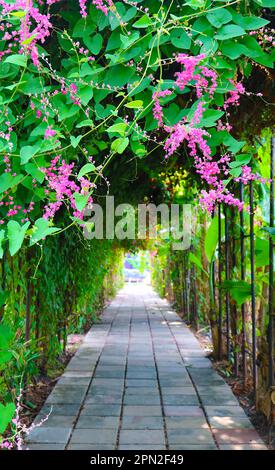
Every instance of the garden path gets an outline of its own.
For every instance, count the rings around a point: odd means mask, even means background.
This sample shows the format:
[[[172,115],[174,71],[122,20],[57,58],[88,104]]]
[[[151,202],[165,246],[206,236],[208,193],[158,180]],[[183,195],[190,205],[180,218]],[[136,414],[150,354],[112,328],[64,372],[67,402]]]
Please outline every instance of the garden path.
[[[94,450],[137,449],[163,450],[246,449],[262,450],[266,448],[226,383],[214,370],[194,335],[165,300],[160,299],[150,286],[142,284],[128,284],[118,294],[102,314],[100,322],[93,326],[47,400],[36,422],[51,410],[49,418],[29,434],[27,448],[31,450],[78,449]]]

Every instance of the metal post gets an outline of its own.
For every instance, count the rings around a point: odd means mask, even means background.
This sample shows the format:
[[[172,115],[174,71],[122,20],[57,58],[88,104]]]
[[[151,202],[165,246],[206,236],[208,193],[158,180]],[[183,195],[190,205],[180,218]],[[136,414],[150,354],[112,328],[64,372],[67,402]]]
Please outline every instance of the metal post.
[[[274,314],[273,310],[274,280],[274,263],[273,259],[274,253],[274,246],[272,236],[270,233],[269,244],[269,317],[268,334],[269,356],[269,384],[271,387],[274,386]],[[275,152],[275,137],[272,137],[271,142],[271,150],[270,173],[270,177],[271,181],[270,186],[270,227],[273,228],[274,226],[274,192]]]
[[[219,311],[218,309],[219,314],[218,319],[218,355],[220,361],[222,358],[222,286],[221,288],[222,282],[222,245],[221,240],[222,236],[221,229],[221,204],[218,204],[218,247],[219,259],[218,270],[219,288],[218,305]]]
[[[231,326],[232,334],[232,340],[234,351],[234,373],[236,377],[238,377],[239,369],[239,364],[238,341],[238,314],[237,305],[234,303],[231,307],[229,304],[230,311],[230,315],[233,321]],[[235,225],[235,216],[234,209],[232,206],[231,211],[231,229],[232,235],[231,240],[232,238],[231,250],[230,255],[232,259],[232,264],[233,270],[237,266],[236,251]]]
[[[228,209],[226,206],[224,210],[225,220],[225,271],[226,281],[228,281],[230,277],[229,260],[229,230],[228,213]],[[230,358],[230,298],[229,293],[230,292],[226,291],[226,328],[227,350],[227,359],[229,362]]]
[[[242,358],[243,374],[243,378],[244,388],[246,387],[247,373],[246,350],[246,329],[245,306],[244,302],[241,306],[242,326]],[[245,245],[244,222],[244,214],[242,209],[240,212],[240,250],[241,260],[240,258],[241,266],[241,280],[244,281],[245,279]],[[243,184],[244,183],[240,182],[240,201],[243,202],[244,200],[244,189]]]
[[[254,397],[256,400],[257,382],[257,366],[256,362],[257,348],[256,325],[256,319],[255,284],[255,251],[254,228],[254,202],[253,185],[253,181],[250,181],[250,228],[250,250],[251,272],[251,307],[252,329],[252,359],[253,381],[253,385]]]

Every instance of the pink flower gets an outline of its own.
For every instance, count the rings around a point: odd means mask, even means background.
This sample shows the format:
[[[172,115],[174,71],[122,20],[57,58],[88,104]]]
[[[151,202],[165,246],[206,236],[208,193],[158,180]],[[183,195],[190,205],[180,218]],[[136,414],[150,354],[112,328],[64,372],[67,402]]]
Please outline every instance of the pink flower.
[[[224,103],[223,108],[226,110],[229,106],[230,105],[239,105],[240,95],[245,93],[245,89],[243,85],[239,82],[235,83],[234,82],[233,80],[229,80],[235,87],[235,89],[228,92],[228,97]]]
[[[48,128],[47,126],[47,128],[44,135],[45,139],[47,139],[56,135],[56,131],[54,130],[49,126]]]
[[[158,91],[154,92],[152,97],[154,102],[153,110],[153,114],[154,118],[158,121],[158,125],[159,127],[163,126],[163,111],[160,102],[159,98],[171,95],[172,91],[167,89],[166,89],[162,91]]]

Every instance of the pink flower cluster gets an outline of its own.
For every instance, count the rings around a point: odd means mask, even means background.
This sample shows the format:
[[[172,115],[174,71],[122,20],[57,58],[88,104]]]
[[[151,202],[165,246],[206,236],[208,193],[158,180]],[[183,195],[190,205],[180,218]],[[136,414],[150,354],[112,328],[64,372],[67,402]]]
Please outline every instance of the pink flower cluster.
[[[203,92],[208,92],[212,98],[217,87],[217,73],[213,70],[205,66],[198,66],[199,63],[205,58],[205,54],[201,54],[197,56],[189,56],[186,54],[181,53],[176,57],[176,61],[184,66],[184,70],[175,74],[177,78],[175,84],[182,90],[189,84],[194,81],[194,85],[196,89],[196,93],[198,98],[202,97]]]
[[[245,93],[245,89],[241,82],[234,83],[234,81],[233,80],[229,80],[232,85],[234,85],[235,88],[234,89],[229,91],[228,94],[229,95],[225,102],[224,103],[223,108],[226,110],[230,105],[234,105],[236,106],[239,104],[240,96],[241,95]]]
[[[50,167],[46,168],[41,168],[41,171],[45,174],[45,178],[48,184],[48,188],[45,192],[49,195],[50,190],[54,192],[56,201],[54,202],[49,202],[45,207],[44,219],[53,218],[56,212],[67,202],[73,209],[73,216],[82,219],[84,214],[77,210],[74,197],[74,192],[85,196],[89,194],[92,186],[91,182],[83,177],[79,179],[77,183],[75,182],[75,178],[73,173],[74,163],[67,164],[63,159],[60,165],[57,164],[60,162],[60,154],[51,161]],[[88,199],[88,204],[92,203],[92,198],[90,195]]]
[[[201,206],[205,208],[207,211],[212,212],[214,208],[217,203],[223,203],[227,205],[231,205],[236,207],[239,211],[243,210],[244,204],[231,193],[229,191],[221,182],[219,187],[208,191],[204,190],[201,191],[201,196],[199,200]]]
[[[49,126],[48,126],[46,130],[44,135],[45,139],[48,139],[56,135],[56,131],[54,130]]]
[[[175,60],[184,66],[183,71],[176,73],[175,85],[181,90],[190,85],[195,87],[197,96],[200,100],[192,118],[188,124],[186,117],[172,127],[164,126],[164,129],[170,134],[164,145],[164,149],[166,153],[166,159],[170,156],[181,146],[183,142],[186,142],[190,155],[194,160],[194,164],[196,171],[200,176],[210,187],[209,191],[203,190],[200,199],[200,204],[209,211],[212,211],[217,202],[224,202],[225,204],[232,205],[242,211],[243,205],[226,187],[222,181],[229,175],[230,156],[228,154],[222,155],[219,159],[215,158],[211,155],[211,150],[207,142],[208,132],[199,126],[203,116],[205,102],[202,98],[204,93],[208,93],[209,97],[212,98],[217,87],[217,75],[215,71],[203,65],[199,65],[201,61],[205,58],[204,54],[193,57],[183,54],[179,54]],[[230,91],[223,107],[226,109],[231,105],[238,105],[240,96],[246,91],[241,83],[231,81],[234,86],[234,90]],[[158,121],[159,125],[163,125],[162,118],[162,109],[159,102],[159,96],[154,94],[155,105],[153,110],[154,116]],[[251,167],[243,167],[243,173],[240,179],[235,179],[236,181],[240,180],[246,182],[252,178]],[[230,124],[224,125],[220,120],[217,126],[218,130],[231,130]]]
[[[92,4],[99,10],[103,12],[105,16],[107,16],[110,8],[113,6],[113,1],[111,0],[92,0]]]
[[[153,115],[156,120],[157,120],[158,124],[159,127],[163,126],[163,111],[162,107],[160,103],[160,98],[171,95],[173,91],[166,89],[162,91],[158,91],[154,92],[152,97],[154,102],[153,111]]]
[[[242,167],[242,172],[240,176],[239,177],[235,177],[234,180],[237,182],[242,182],[243,184],[247,184],[251,181],[258,181],[262,183],[266,183],[267,181],[267,179],[253,173],[251,167],[245,165],[243,166]]]

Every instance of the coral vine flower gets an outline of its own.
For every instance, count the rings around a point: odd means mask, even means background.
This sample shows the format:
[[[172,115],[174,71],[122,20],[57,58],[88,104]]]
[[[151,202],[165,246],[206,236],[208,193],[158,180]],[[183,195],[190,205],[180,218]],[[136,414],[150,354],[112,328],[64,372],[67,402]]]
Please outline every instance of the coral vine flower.
[[[153,110],[153,114],[154,118],[158,121],[158,125],[159,127],[163,126],[163,111],[160,102],[159,98],[171,95],[173,91],[166,89],[162,91],[158,91],[154,92],[152,97],[154,102]]]

